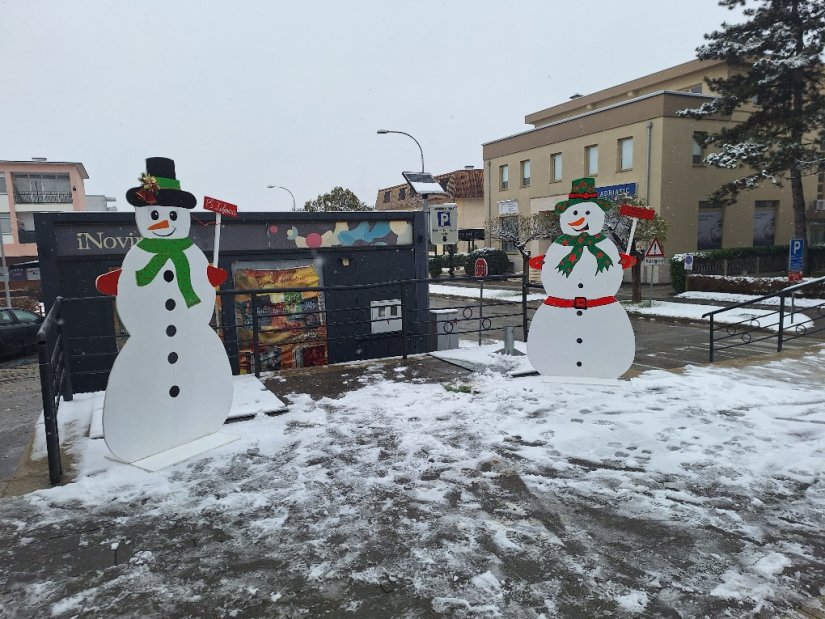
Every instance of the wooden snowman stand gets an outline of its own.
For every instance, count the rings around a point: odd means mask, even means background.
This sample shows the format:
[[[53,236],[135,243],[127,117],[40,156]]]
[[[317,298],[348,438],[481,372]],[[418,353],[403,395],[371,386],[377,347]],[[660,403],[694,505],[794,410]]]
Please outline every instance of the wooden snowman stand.
[[[216,432],[151,456],[129,463],[134,466],[150,472],[156,472],[237,440],[239,437],[220,432]]]

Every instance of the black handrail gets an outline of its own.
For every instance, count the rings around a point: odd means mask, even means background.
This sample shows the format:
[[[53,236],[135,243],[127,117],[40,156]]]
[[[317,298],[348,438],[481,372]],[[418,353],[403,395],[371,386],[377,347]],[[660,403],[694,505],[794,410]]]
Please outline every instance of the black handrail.
[[[786,287],[779,291],[740,302],[705,313],[701,318],[709,318],[709,362],[713,363],[715,359],[715,341],[714,337],[715,325],[715,317],[719,314],[744,307],[756,305],[768,299],[779,298],[779,309],[766,315],[778,314],[777,331],[777,352],[783,351],[786,306],[785,299],[796,291],[825,283],[825,276],[816,279],[805,281]],[[738,346],[756,341],[766,340],[769,336],[752,340],[749,333],[743,332],[742,337],[749,336],[742,344],[735,344]],[[734,325],[743,324],[748,320],[737,321]],[[815,333],[823,329],[818,329],[810,333]],[[758,326],[751,330],[758,330]],[[793,308],[790,315],[793,316]],[[728,348],[734,345],[724,347]]]

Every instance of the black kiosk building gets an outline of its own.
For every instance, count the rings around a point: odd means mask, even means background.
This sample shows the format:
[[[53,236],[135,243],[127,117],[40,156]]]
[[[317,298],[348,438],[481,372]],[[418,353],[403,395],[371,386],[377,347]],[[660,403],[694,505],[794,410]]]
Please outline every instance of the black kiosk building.
[[[220,329],[234,373],[308,366],[429,351],[431,343],[428,305],[426,223],[422,212],[263,213],[257,211],[222,220],[219,266],[229,271],[229,278],[221,287],[218,298]],[[70,354],[74,391],[102,390],[124,334],[116,318],[114,298],[102,295],[95,289],[96,276],[121,266],[124,254],[140,239],[132,213],[44,213],[34,215],[44,300],[48,312],[58,296],[69,300],[61,305],[63,336]],[[215,214],[194,211],[190,238],[212,260]],[[259,345],[254,355],[253,339]]]

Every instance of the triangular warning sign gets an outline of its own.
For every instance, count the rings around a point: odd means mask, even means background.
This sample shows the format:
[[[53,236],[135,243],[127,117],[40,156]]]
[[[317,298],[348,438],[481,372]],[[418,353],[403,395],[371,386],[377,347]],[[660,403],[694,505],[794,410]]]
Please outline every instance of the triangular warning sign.
[[[656,238],[654,238],[646,252],[645,257],[653,258],[657,258],[664,257],[664,253],[662,247]]]

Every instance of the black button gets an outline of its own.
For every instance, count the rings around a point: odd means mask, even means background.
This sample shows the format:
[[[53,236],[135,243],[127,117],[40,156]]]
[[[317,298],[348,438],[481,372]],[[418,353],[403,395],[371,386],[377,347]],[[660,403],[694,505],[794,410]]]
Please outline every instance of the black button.
[[[170,364],[175,364],[178,359],[178,355],[176,352],[172,352],[168,355],[167,359]]]
[[[172,397],[176,397],[178,396],[180,392],[180,388],[176,385],[171,387],[169,391],[169,395]]]
[[[578,288],[581,288],[579,289],[583,288],[583,283],[579,283],[578,286]]]
[[[167,336],[171,337],[175,335],[176,333],[176,328],[174,325],[170,325],[166,328],[166,332]]]
[[[580,310],[578,310],[577,313],[578,316],[581,316],[582,315],[582,311]]]
[[[582,362],[578,361],[576,365],[579,367],[581,367],[582,366]]]
[[[576,342],[580,344],[584,341],[581,338],[577,338]]]
[[[168,299],[165,304],[166,309],[170,311],[171,311],[175,308],[176,304],[174,300],[172,299]]]
[[[165,281],[170,282],[174,279],[174,274],[172,270],[168,269],[164,272],[163,276],[165,280]]]

